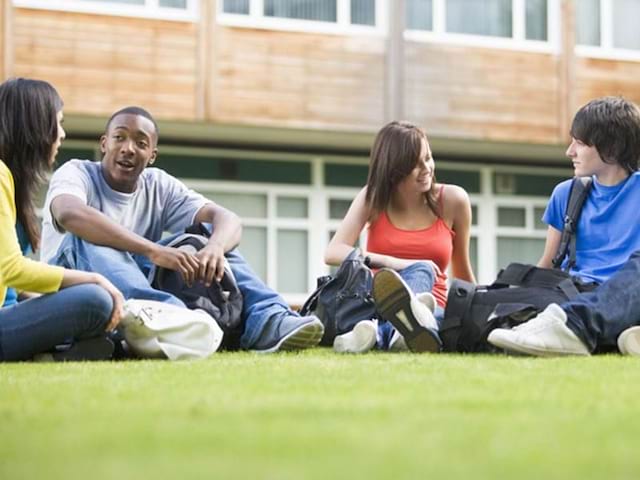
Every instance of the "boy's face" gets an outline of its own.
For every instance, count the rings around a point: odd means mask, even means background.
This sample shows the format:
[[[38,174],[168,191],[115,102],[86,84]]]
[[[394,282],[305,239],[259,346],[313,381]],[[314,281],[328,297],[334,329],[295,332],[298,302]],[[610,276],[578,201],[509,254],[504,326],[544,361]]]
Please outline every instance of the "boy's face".
[[[573,161],[574,173],[577,176],[585,176],[598,175],[603,172],[603,170],[609,166],[601,158],[595,146],[589,146],[577,139],[573,138],[565,154]]]
[[[157,153],[157,137],[153,122],[147,118],[139,115],[126,113],[118,115],[112,119],[105,134],[100,138],[100,147],[103,155],[102,164],[103,175],[110,187],[117,191],[128,193],[135,191],[138,179],[144,169],[155,161]]]

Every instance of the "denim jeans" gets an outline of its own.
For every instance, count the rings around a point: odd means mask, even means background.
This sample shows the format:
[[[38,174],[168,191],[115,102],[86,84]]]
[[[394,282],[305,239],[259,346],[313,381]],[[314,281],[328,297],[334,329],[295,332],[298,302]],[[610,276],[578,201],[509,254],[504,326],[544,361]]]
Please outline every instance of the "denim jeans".
[[[183,302],[171,294],[151,288],[149,276],[153,265],[145,256],[135,255],[108,247],[95,245],[72,235],[67,235],[51,263],[81,270],[98,272],[102,274],[121,290],[125,298],[145,299],[159,301],[185,307]],[[298,315],[289,309],[288,305],[282,297],[263,283],[236,249],[225,254],[243,297],[242,321],[244,325],[244,331],[240,341],[241,348],[249,349],[256,342],[270,318],[282,315]],[[168,244],[176,235],[157,242],[160,244]]]
[[[419,294],[425,292],[431,292],[435,283],[435,273],[433,269],[429,264],[422,262],[417,262],[397,272],[414,294]],[[387,350],[392,336],[395,331],[395,327],[389,322],[379,320],[377,336],[377,344],[380,349]],[[434,313],[436,320],[439,326],[444,316],[444,310],[441,306],[436,306]]]
[[[12,361],[29,360],[36,354],[47,351],[60,344],[70,341],[105,335],[105,329],[112,314],[113,302],[111,296],[102,288],[94,284],[83,284],[63,289],[58,292],[31,299],[0,309],[0,361]]]
[[[582,293],[572,300],[561,305],[567,315],[567,325],[586,345],[592,351],[599,349],[606,350],[616,346],[619,334],[628,327],[640,324],[640,251],[636,251],[624,265],[612,276],[593,291]]]

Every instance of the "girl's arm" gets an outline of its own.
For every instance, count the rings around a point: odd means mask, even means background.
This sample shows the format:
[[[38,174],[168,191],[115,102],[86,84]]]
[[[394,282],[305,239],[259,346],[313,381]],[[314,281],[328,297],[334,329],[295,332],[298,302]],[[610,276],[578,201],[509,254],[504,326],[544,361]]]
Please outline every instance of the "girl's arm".
[[[463,188],[453,185],[448,185],[446,189],[446,194],[444,198],[444,216],[452,219],[451,227],[455,234],[453,241],[453,248],[451,266],[453,277],[475,283],[476,281],[471,266],[469,254],[471,215],[471,207],[469,198],[467,193]]]
[[[358,239],[368,220],[369,210],[365,203],[366,187],[360,191],[352,202],[345,217],[340,224],[325,251],[325,255],[324,259],[326,264],[339,266],[352,250]]]

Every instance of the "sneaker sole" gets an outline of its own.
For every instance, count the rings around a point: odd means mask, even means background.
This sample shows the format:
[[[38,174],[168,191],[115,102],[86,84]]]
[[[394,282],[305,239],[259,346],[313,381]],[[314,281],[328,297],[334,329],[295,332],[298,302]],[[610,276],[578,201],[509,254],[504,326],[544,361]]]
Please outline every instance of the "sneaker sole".
[[[428,329],[419,324],[412,311],[410,304],[411,298],[403,283],[392,270],[382,269],[375,274],[373,282],[373,296],[377,311],[383,319],[389,321],[404,338],[409,349],[416,353],[438,353],[441,349],[441,341]]]
[[[274,346],[265,350],[254,350],[258,353],[272,353],[278,351],[288,351],[305,349],[317,346],[319,343],[324,333],[324,327],[320,320],[316,320],[299,327],[298,329],[294,330],[284,337]]]
[[[513,343],[507,340],[504,340],[499,337],[490,340],[489,343],[504,350],[508,353],[513,353],[532,356],[543,357],[574,356],[589,356],[589,354],[580,352],[554,351],[555,350],[544,349],[533,347],[525,346],[518,343]]]
[[[632,327],[625,330],[619,335],[617,342],[618,348],[623,355],[640,356],[640,326],[635,326],[637,327]]]
[[[336,353],[350,353],[355,354],[364,353],[372,349],[375,345],[377,340],[376,337],[377,330],[375,325],[370,325],[359,323],[353,328],[353,330],[346,335],[350,335],[353,340],[349,339],[345,339],[343,335],[338,336],[334,339],[333,348]]]

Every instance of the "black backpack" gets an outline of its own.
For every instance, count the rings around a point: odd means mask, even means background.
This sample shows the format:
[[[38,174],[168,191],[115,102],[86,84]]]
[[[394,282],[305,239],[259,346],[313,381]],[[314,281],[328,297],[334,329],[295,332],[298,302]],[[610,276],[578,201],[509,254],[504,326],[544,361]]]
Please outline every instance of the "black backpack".
[[[581,209],[591,187],[591,177],[578,177],[573,181],[565,214],[563,230],[558,251],[553,260],[554,269],[547,269],[525,264],[513,263],[501,270],[496,279],[491,285],[476,285],[455,278],[450,285],[444,319],[439,329],[444,351],[453,352],[489,352],[497,350],[485,340],[493,328],[511,328],[530,319],[552,303],[561,303],[573,298],[581,292],[593,289],[596,285],[592,283],[584,283],[580,279],[570,276],[568,271],[575,263],[575,231]],[[559,269],[567,256],[568,260],[564,270]]]
[[[220,282],[213,282],[208,288],[202,281],[196,281],[192,286],[188,286],[179,272],[162,267],[156,267],[153,278],[152,287],[172,294],[184,302],[188,309],[202,309],[215,319],[224,332],[222,348],[229,349],[239,349],[240,341],[244,326],[241,321],[241,316],[243,304],[243,297],[236,283],[232,271],[226,263],[224,276]],[[171,242],[167,246],[192,252],[198,251],[206,245],[208,240],[205,236],[188,233],[179,236]]]
[[[319,277],[317,281],[317,288],[305,302],[300,311],[301,315],[315,314],[322,322],[325,329],[320,345],[331,346],[335,337],[348,332],[360,321],[374,318],[376,314],[375,306],[371,294],[373,275],[371,271],[364,263],[364,259],[359,249],[354,249],[342,263],[335,275]]]

